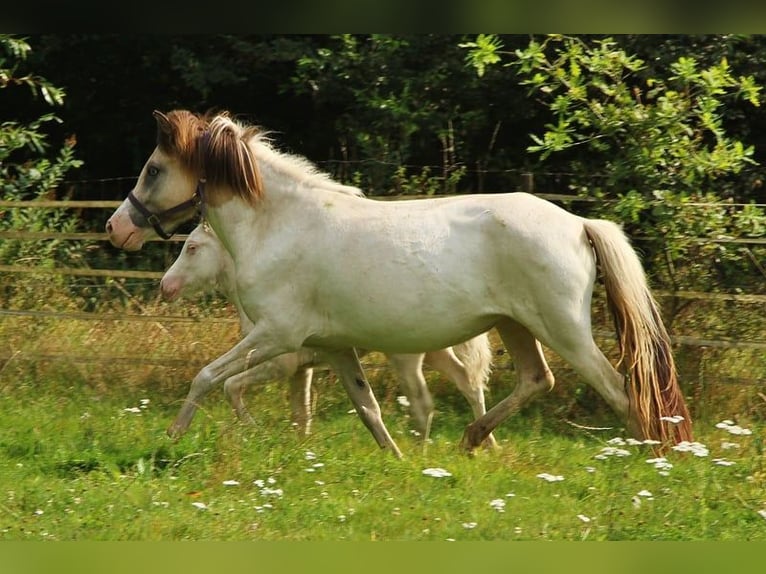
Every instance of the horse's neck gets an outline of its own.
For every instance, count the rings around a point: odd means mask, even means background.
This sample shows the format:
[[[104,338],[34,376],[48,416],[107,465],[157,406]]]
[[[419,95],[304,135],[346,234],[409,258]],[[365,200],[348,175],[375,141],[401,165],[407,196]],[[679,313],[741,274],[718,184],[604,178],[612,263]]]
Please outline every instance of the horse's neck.
[[[303,157],[282,153],[274,149],[262,141],[258,140],[253,142],[255,155],[259,160],[259,167],[267,194],[273,189],[303,188],[301,192],[310,193],[315,189],[320,189],[348,195],[363,196],[362,192],[356,187],[345,185],[335,181],[327,174],[317,170],[315,166]]]

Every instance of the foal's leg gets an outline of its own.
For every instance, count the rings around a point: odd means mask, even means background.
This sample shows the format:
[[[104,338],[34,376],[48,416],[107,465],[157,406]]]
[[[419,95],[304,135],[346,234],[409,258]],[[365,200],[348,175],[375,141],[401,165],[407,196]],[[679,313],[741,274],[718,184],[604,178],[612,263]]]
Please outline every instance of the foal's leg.
[[[384,449],[390,449],[397,458],[402,458],[402,453],[390,435],[383,421],[379,405],[367,380],[354,348],[348,350],[327,352],[325,357],[342,382],[357,412],[365,425],[370,431],[380,447]]]
[[[192,381],[188,394],[176,418],[167,429],[167,434],[174,439],[178,439],[186,432],[197,409],[199,400],[207,394],[215,385],[219,384],[236,375],[242,380],[253,375],[252,369],[264,362],[276,356],[291,350],[280,345],[276,345],[264,330],[256,327],[230,350],[203,368]]]
[[[415,422],[416,430],[420,433],[424,440],[429,437],[434,410],[433,401],[422,372],[423,354],[387,354],[386,356],[398,373],[401,387],[410,402],[410,412]]]
[[[243,400],[243,394],[247,387],[289,377],[295,374],[299,365],[298,353],[286,353],[263,363],[249,370],[247,376],[241,377],[235,376],[226,380],[224,384],[224,393],[237,416],[244,423],[253,424],[254,420],[248,411]]]
[[[309,435],[311,431],[310,427],[312,422],[311,407],[311,385],[313,374],[313,368],[301,367],[290,378],[290,397],[291,419],[293,423],[297,424],[298,431],[304,436]]]
[[[517,412],[529,400],[536,395],[553,389],[555,379],[544,358],[541,345],[526,327],[511,319],[505,319],[495,326],[504,344],[511,355],[518,375],[518,382],[512,393],[482,416],[467,426],[460,444],[466,450],[471,451],[480,445],[501,422]]]
[[[424,359],[427,364],[441,373],[446,377],[454,382],[459,390],[467,400],[473,412],[474,420],[478,419],[486,413],[485,399],[484,395],[483,382],[467,370],[466,366],[455,354],[452,347],[445,349],[426,353]],[[484,443],[490,447],[498,446],[494,437],[490,432]]]

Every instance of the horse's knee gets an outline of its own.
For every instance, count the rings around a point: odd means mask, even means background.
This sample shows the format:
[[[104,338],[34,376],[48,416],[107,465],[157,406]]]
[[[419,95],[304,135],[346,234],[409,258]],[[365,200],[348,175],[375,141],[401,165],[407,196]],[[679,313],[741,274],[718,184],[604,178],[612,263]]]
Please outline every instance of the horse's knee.
[[[197,396],[205,394],[214,384],[214,375],[211,369],[207,366],[202,369],[199,372],[194,378],[190,386],[190,393]]]

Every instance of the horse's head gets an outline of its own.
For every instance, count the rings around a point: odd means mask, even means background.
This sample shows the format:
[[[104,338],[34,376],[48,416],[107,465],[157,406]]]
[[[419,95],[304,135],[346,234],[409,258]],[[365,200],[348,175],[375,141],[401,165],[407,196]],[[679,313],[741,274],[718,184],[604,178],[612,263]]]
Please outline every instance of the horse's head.
[[[230,119],[227,114],[220,114],[211,119],[183,110],[177,110],[165,114],[155,111],[154,116],[157,123],[157,145],[141,171],[135,187],[106,223],[106,230],[112,245],[130,251],[140,250],[147,239],[159,236],[167,239],[180,224],[193,218],[205,204],[214,205],[223,201],[232,194],[238,194],[254,201],[261,195],[262,185],[256,163],[247,141],[255,133],[255,128],[244,128]]]
[[[164,298],[171,301],[183,294],[198,291],[212,291],[216,286],[230,283],[230,278],[226,275],[234,272],[233,260],[209,226],[204,223],[196,227],[189,235],[183,246],[181,253],[164,275],[160,283],[161,292]]]

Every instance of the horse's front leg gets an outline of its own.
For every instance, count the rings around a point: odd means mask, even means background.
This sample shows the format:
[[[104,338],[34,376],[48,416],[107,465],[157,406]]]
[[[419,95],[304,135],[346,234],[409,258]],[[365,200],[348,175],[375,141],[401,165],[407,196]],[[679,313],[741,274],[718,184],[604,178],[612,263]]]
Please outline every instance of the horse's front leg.
[[[342,382],[358,414],[379,445],[383,449],[390,449],[397,458],[402,458],[402,453],[388,431],[383,421],[379,405],[365,375],[354,348],[346,350],[326,353],[326,359],[331,365]]]
[[[189,392],[176,418],[167,430],[167,435],[176,440],[186,432],[196,411],[200,399],[206,395],[214,386],[233,376],[255,368],[261,363],[283,353],[293,350],[277,344],[261,329],[255,328],[230,350],[211,363],[204,367],[192,381]]]

